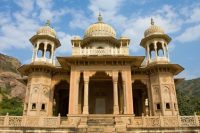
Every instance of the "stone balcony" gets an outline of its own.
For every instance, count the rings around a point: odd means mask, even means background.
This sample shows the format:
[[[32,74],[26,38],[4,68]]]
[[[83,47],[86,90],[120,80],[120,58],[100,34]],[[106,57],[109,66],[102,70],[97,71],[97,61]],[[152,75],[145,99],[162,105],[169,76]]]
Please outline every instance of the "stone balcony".
[[[95,55],[99,56],[106,55],[129,55],[129,51],[127,47],[123,48],[106,48],[102,49],[90,48],[80,48],[74,47],[72,50],[72,55],[75,56],[81,56],[79,55],[84,56]]]

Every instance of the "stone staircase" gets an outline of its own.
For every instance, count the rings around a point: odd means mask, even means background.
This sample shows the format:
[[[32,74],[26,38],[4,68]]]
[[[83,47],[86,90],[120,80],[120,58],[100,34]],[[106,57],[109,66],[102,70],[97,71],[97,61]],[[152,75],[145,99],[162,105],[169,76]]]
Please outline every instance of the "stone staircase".
[[[111,116],[89,116],[87,122],[88,127],[87,128],[87,133],[112,133],[116,131],[115,126],[115,122],[113,117]]]

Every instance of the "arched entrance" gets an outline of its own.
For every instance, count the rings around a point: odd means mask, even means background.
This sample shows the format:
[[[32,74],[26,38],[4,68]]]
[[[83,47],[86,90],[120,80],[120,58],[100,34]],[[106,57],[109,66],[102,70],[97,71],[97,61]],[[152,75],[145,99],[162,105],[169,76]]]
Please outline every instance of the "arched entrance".
[[[133,104],[134,112],[135,116],[141,116],[143,112],[144,116],[146,112],[145,102],[145,98],[146,99],[148,98],[147,89],[146,85],[144,84],[139,80],[135,80],[133,84],[132,85],[132,89],[133,89],[132,91],[133,95],[132,93],[133,99]]]
[[[89,113],[92,114],[112,114],[113,112],[113,85],[112,78],[105,73],[106,72],[98,72],[90,78],[89,85]]]
[[[59,113],[62,116],[66,116],[68,114],[69,98],[69,86],[68,82],[63,80],[64,81],[60,81],[56,86],[55,84],[54,95],[54,100],[53,113],[56,117]]]

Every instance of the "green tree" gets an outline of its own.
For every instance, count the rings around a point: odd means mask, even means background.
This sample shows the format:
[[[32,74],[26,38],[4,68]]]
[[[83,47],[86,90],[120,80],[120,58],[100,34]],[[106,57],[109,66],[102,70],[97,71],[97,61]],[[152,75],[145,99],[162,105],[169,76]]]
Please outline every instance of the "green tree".
[[[0,103],[0,115],[6,115],[6,113],[9,113],[9,115],[18,115],[16,116],[22,115],[23,111],[23,105],[22,107],[23,103],[22,100],[16,97],[14,98],[10,98],[10,99],[4,96],[1,102]]]
[[[194,112],[197,112],[197,114],[200,114],[200,99],[199,97],[195,97],[187,94],[183,92],[178,89],[177,92],[177,97],[179,109],[180,115],[194,115]]]

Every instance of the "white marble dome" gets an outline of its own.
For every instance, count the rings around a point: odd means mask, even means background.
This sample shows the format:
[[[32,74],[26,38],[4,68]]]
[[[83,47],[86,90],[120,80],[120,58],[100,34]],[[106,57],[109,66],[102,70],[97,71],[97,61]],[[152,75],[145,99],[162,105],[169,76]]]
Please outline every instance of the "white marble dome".
[[[99,37],[104,36],[102,37],[109,36],[115,38],[116,38],[116,32],[113,27],[103,22],[102,23],[102,19],[101,15],[99,15],[98,20],[98,22],[91,25],[87,28],[84,34],[84,38],[91,37]]]

